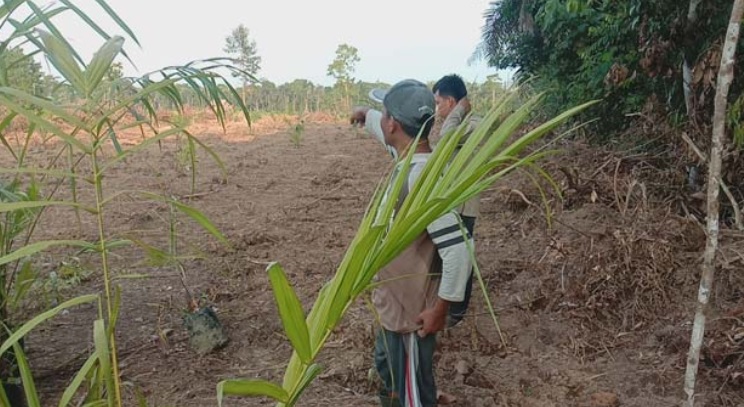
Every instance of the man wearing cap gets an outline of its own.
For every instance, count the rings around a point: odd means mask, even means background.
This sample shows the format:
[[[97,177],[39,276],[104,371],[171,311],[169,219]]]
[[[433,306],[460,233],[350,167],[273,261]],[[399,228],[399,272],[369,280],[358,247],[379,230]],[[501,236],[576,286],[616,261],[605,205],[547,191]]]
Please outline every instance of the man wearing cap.
[[[437,394],[433,371],[433,358],[435,347],[435,334],[445,327],[449,303],[463,301],[468,278],[467,271],[471,266],[464,235],[461,231],[457,214],[450,212],[431,223],[423,233],[395,259],[381,270],[376,277],[379,284],[371,296],[382,328],[378,334],[375,347],[375,367],[383,383],[380,393],[381,404],[386,407],[433,407],[437,405]],[[382,139],[395,157],[404,157],[410,147],[414,149],[408,175],[403,185],[397,205],[401,204],[417,180],[431,154],[428,138],[432,126],[435,109],[434,95],[423,83],[413,80],[403,80],[382,95],[383,111],[369,114],[364,118],[365,126],[375,126],[382,134]],[[398,161],[393,171],[400,171],[403,161]],[[383,199],[390,195],[386,192]]]
[[[441,77],[433,87],[437,115],[442,122],[439,132],[429,137],[430,144],[433,149],[441,138],[457,129],[470,113],[471,106],[467,97],[467,90],[464,82],[460,76],[454,74]],[[391,156],[397,158],[396,150],[386,142],[379,124],[382,113],[376,110],[365,107],[356,107],[352,113],[351,120],[352,124],[363,124],[369,133],[381,142]],[[468,308],[472,292],[473,278],[472,267],[468,272],[468,280],[463,300],[450,304],[447,320],[447,327],[452,327],[458,324],[463,318]],[[472,238],[475,222],[479,212],[479,196],[476,196],[457,209],[464,226]],[[460,147],[479,124],[479,119],[474,116],[470,116],[465,132],[460,141]],[[386,91],[381,89],[373,89],[369,95],[371,99],[380,103],[383,101]]]

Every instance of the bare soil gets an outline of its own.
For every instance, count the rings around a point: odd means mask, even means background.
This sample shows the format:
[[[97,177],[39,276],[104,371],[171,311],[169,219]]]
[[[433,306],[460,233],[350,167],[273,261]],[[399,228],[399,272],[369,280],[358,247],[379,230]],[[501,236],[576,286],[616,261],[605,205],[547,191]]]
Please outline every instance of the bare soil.
[[[546,212],[538,189],[526,173],[513,173],[482,196],[482,214],[476,225],[477,255],[489,296],[496,308],[504,345],[478,291],[466,321],[441,335],[436,367],[440,389],[457,397],[452,406],[582,406],[671,407],[679,404],[704,236],[700,222],[679,214],[677,202],[656,191],[675,186],[673,181],[655,179],[653,161],[639,155],[629,157],[596,150],[576,142],[564,142],[561,153],[545,163],[562,191],[562,201],[552,192],[547,195],[550,211]],[[222,158],[228,176],[225,180],[218,165],[201,150],[194,192],[178,141],[164,141],[112,168],[106,177],[106,193],[146,190],[179,198],[207,214],[233,245],[227,248],[185,217],[178,218],[179,251],[198,256],[185,262],[187,290],[215,309],[231,340],[225,348],[202,357],[190,350],[182,319],[189,302],[177,269],[150,267],[139,248],[119,248],[111,263],[123,296],[117,337],[128,405],[135,405],[134,392],[140,390],[152,406],[216,406],[216,383],[224,378],[259,377],[278,381],[291,350],[279,322],[265,270],[266,262],[277,261],[284,266],[304,305],[309,307],[322,284],[332,276],[362,217],[371,194],[392,162],[383,149],[361,131],[336,122],[307,123],[299,148],[291,144],[292,120],[257,123],[251,131],[243,124],[231,123],[224,133],[215,123],[197,123],[193,131]],[[725,230],[715,307],[701,370],[701,405],[742,406],[744,333],[741,267],[744,260],[744,235]],[[376,406],[375,390],[368,380],[374,323],[363,303],[351,309],[321,358],[325,370],[299,403],[305,406]],[[92,322],[97,314],[97,306],[81,306],[30,333],[26,345],[45,405],[56,405],[59,395],[92,348]],[[123,195],[109,205],[106,219],[109,237],[136,238],[159,247],[168,246],[168,207]],[[61,292],[64,298],[103,290],[100,266],[93,255],[55,249],[38,262],[46,273],[73,259],[86,274]],[[37,238],[97,238],[93,219],[83,212],[79,227],[71,210],[56,209],[45,212]],[[58,147],[39,143],[31,148],[30,159],[39,164],[50,163]],[[269,406],[269,400],[230,398],[228,406]],[[31,303],[30,314],[50,306],[44,294]],[[140,135],[121,135],[125,148],[138,142]],[[91,190],[81,185],[81,200],[91,199]],[[686,199],[683,191],[678,194],[688,207],[700,204]],[[70,196],[65,186],[59,196]]]

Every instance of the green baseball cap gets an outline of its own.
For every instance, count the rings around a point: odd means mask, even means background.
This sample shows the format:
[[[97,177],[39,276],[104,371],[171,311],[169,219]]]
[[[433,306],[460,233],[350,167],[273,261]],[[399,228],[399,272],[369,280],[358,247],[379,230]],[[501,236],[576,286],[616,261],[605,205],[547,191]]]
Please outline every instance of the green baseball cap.
[[[412,79],[406,79],[395,84],[389,90],[373,89],[369,94],[370,98],[383,104],[388,113],[396,120],[412,128],[420,129],[435,112],[435,100],[434,95],[430,89],[422,82]]]

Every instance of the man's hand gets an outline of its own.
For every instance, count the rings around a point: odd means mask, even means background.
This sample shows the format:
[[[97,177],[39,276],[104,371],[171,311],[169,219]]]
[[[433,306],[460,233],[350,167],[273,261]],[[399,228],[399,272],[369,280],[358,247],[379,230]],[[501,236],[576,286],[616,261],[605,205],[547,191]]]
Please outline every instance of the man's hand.
[[[469,100],[468,97],[464,97],[457,103],[462,106],[466,115],[471,111],[471,105]]]
[[[446,324],[446,318],[449,306],[449,302],[446,301],[439,298],[434,307],[426,309],[418,316],[417,322],[423,326],[418,331],[418,335],[423,338],[430,334],[433,334],[444,329]]]
[[[365,125],[366,118],[367,112],[371,109],[368,107],[359,106],[353,108],[350,120],[351,125],[357,125],[357,124],[361,127]]]

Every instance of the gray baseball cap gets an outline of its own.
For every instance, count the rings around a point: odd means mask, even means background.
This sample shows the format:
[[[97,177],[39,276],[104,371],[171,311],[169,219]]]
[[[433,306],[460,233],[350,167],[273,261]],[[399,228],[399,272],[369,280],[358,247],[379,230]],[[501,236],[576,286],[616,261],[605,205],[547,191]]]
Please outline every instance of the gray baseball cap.
[[[377,89],[370,90],[369,97],[373,100],[383,103],[388,113],[398,121],[412,128],[420,129],[435,112],[435,102],[434,95],[430,89],[422,82],[412,79],[406,79],[395,84],[389,90]]]

